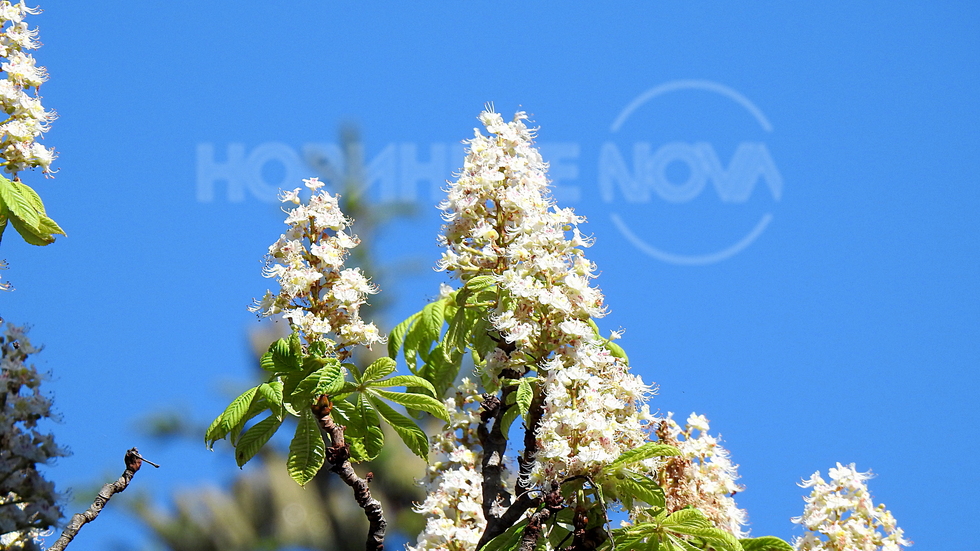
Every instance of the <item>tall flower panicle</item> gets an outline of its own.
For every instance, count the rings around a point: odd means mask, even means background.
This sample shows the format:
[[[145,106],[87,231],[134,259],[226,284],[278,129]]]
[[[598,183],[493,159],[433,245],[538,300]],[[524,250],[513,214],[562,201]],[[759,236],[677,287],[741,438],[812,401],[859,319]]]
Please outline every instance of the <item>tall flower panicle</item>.
[[[465,281],[478,275],[492,275],[506,296],[491,314],[490,322],[508,346],[498,348],[488,356],[484,369],[491,382],[504,371],[524,374],[530,367],[544,378],[544,398],[537,430],[537,454],[531,477],[539,485],[578,475],[593,474],[624,452],[645,442],[650,415],[645,403],[652,389],[631,373],[623,360],[611,355],[589,321],[606,313],[601,292],[589,284],[595,276],[595,265],[585,258],[583,250],[592,240],[583,236],[577,226],[585,220],[567,208],[558,208],[548,189],[547,165],[533,144],[534,132],[525,126],[526,114],[520,111],[509,124],[490,109],[479,116],[490,136],[475,130],[459,179],[448,187],[448,197],[439,205],[445,222],[440,242],[446,248],[438,266]]]
[[[451,415],[450,422],[432,439],[429,464],[423,482],[426,492],[426,500],[415,507],[415,511],[426,518],[426,526],[419,535],[415,546],[408,546],[409,551],[443,550],[448,551],[475,551],[486,524],[482,508],[482,476],[478,470],[483,457],[476,431],[480,421],[480,395],[474,382],[464,377],[455,395],[446,400],[446,406]]]
[[[29,342],[24,328],[7,324],[0,339],[0,464],[0,549],[32,549],[36,539],[55,526],[63,515],[59,495],[50,481],[45,478],[37,468],[69,453],[55,442],[52,434],[40,432],[38,423],[53,416],[51,400],[42,394],[39,387],[43,379],[32,365],[27,364],[27,359],[40,350]]]
[[[269,278],[276,278],[280,286],[279,293],[268,292],[249,309],[261,316],[280,314],[309,341],[324,340],[329,332],[336,336],[335,346],[339,349],[358,344],[368,346],[385,341],[373,323],[366,323],[360,318],[359,308],[366,303],[366,297],[379,291],[358,268],[345,268],[344,263],[351,249],[358,244],[357,238],[346,231],[351,222],[340,210],[337,197],[320,189],[324,185],[316,178],[303,180],[312,193],[308,204],[299,199],[300,187],[281,194],[281,201],[297,205],[286,210],[288,230],[269,249],[264,275]]]
[[[889,511],[881,504],[875,506],[865,481],[871,477],[870,473],[859,473],[853,464],[846,466],[837,463],[836,467],[829,470],[830,481],[825,481],[818,471],[799,485],[805,488],[812,488],[810,495],[805,498],[806,506],[802,515],[792,519],[794,523],[803,525],[809,532],[794,541],[794,547],[799,551],[899,551],[904,547],[911,545]]]
[[[0,80],[0,107],[8,117],[0,123],[0,155],[5,171],[14,175],[25,169],[39,167],[48,175],[52,174],[51,165],[55,157],[54,148],[47,148],[36,141],[49,129],[50,122],[56,118],[55,112],[43,109],[38,91],[41,84],[47,80],[46,70],[36,65],[35,59],[27,52],[40,46],[37,29],[31,29],[25,21],[26,16],[39,13],[39,8],[28,8],[23,1],[14,4],[7,0],[1,0],[0,6],[0,68],[6,75],[6,80]]]
[[[664,489],[667,509],[672,512],[692,506],[700,510],[717,526],[728,531],[738,538],[748,537],[748,533],[743,528],[747,521],[746,511],[737,507],[733,496],[744,489],[734,481],[738,480],[737,466],[731,462],[728,451],[719,444],[719,439],[708,434],[709,422],[705,416],[691,413],[683,430],[670,414],[660,422],[657,433],[661,442],[677,447],[681,452],[680,456],[671,457],[652,465],[657,470],[661,485]]]

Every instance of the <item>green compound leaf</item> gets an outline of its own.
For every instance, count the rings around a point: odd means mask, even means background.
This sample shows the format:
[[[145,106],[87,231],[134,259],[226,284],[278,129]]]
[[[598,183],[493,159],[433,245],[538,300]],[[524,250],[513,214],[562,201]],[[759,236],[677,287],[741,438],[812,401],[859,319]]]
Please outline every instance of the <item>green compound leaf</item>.
[[[516,402],[520,410],[521,416],[527,417],[533,398],[533,390],[527,378],[520,378],[516,399]]]
[[[369,398],[379,415],[391,426],[406,445],[413,453],[423,459],[427,459],[429,447],[427,436],[423,430],[411,419],[395,410],[380,400]]]
[[[793,551],[794,547],[785,541],[777,537],[771,536],[762,536],[764,537],[740,539],[739,541],[744,551]]]
[[[240,438],[236,446],[235,455],[238,466],[242,467],[260,450],[277,431],[283,421],[274,415],[270,415],[247,430]]]
[[[412,393],[403,393],[383,390],[371,387],[366,391],[370,393],[386,399],[390,401],[404,406],[409,409],[419,410],[427,412],[444,421],[449,422],[449,416],[448,411],[444,403],[428,395]]]
[[[307,409],[302,413],[293,438],[290,444],[287,462],[287,470],[291,478],[303,487],[310,482],[322,466],[325,459],[325,444],[321,435],[319,426],[311,411]]]
[[[607,470],[613,470],[619,467],[627,466],[640,461],[654,457],[678,456],[681,452],[677,448],[666,444],[653,442],[649,442],[638,447],[623,453],[611,464],[607,468]]]
[[[365,369],[362,379],[366,382],[381,379],[394,372],[396,368],[396,364],[395,360],[389,357],[380,357]]]

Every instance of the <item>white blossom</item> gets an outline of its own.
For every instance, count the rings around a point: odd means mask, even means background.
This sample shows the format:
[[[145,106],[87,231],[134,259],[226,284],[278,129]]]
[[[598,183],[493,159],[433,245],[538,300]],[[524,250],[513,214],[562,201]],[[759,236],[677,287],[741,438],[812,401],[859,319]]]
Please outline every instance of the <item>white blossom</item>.
[[[836,467],[829,470],[830,481],[825,481],[818,471],[799,485],[805,488],[812,488],[810,495],[805,498],[806,505],[803,514],[791,520],[805,527],[808,533],[794,540],[794,547],[799,551],[898,551],[912,544],[904,536],[902,529],[897,527],[895,519],[883,504],[875,505],[865,482],[872,474],[858,472],[853,463],[847,466],[837,463]]]
[[[475,130],[459,178],[447,188],[447,199],[440,204],[444,226],[440,242],[445,248],[438,267],[465,281],[477,275],[492,275],[510,299],[499,303],[489,320],[504,342],[512,344],[513,352],[494,351],[483,366],[485,378],[493,385],[503,370],[510,369],[522,374],[533,368],[541,378],[544,398],[536,436],[537,454],[531,477],[540,486],[569,477],[595,473],[626,451],[647,441],[649,413],[644,404],[652,389],[631,373],[623,360],[611,355],[588,321],[606,314],[601,292],[589,283],[595,276],[595,265],[586,259],[582,250],[593,242],[577,229],[585,219],[566,208],[558,208],[548,189],[547,165],[533,144],[534,132],[525,126],[526,114],[518,112],[511,122],[505,122],[499,114],[487,109],[479,117],[490,136]]]
[[[477,427],[479,423],[480,397],[475,383],[464,377],[454,396],[445,400],[451,421],[431,439],[430,460],[423,483],[426,490],[426,500],[416,505],[415,510],[426,518],[426,526],[418,537],[416,545],[407,547],[408,551],[474,551],[486,526],[486,521],[483,514],[483,479],[480,470],[483,455],[477,435]]]
[[[37,29],[31,29],[24,20],[27,15],[39,13],[38,8],[28,8],[23,1],[13,4],[7,0],[1,0],[0,5],[0,70],[6,73],[6,80],[0,81],[0,108],[8,117],[0,122],[0,155],[5,171],[15,176],[22,170],[38,167],[47,175],[52,175],[51,164],[56,156],[53,149],[44,146],[36,141],[49,129],[50,123],[57,117],[53,111],[46,111],[41,104],[38,92],[40,85],[48,79],[46,69],[36,65],[36,61],[27,51],[36,49],[40,46]]]
[[[281,287],[278,293],[267,292],[263,298],[255,301],[250,310],[264,317],[280,314],[309,341],[325,339],[324,334],[332,333],[338,338],[337,349],[357,344],[368,346],[385,341],[373,323],[366,323],[360,318],[359,308],[366,303],[366,297],[379,291],[358,268],[343,268],[349,250],[357,245],[357,239],[344,231],[352,223],[340,210],[337,197],[320,190],[323,185],[317,178],[303,180],[312,193],[308,204],[299,198],[300,188],[280,193],[280,201],[296,206],[286,209],[288,230],[270,247],[263,276],[276,279]]]
[[[748,532],[742,528],[747,524],[747,512],[737,507],[733,496],[744,489],[734,481],[738,480],[737,466],[731,462],[728,451],[719,444],[719,439],[709,434],[709,421],[705,416],[691,413],[683,430],[670,414],[660,421],[657,434],[661,442],[677,447],[681,452],[680,456],[648,461],[646,466],[656,473],[665,492],[667,510],[672,512],[692,505],[702,512],[718,527],[726,530],[739,538],[748,537]],[[632,515],[639,520],[645,514],[635,510]]]

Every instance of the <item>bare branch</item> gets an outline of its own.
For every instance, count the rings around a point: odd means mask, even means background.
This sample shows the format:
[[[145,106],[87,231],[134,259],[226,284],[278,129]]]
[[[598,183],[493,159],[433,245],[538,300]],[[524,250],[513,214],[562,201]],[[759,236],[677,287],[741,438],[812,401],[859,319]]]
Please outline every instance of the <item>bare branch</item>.
[[[105,484],[99,492],[92,505],[84,512],[73,515],[68,525],[55,543],[49,547],[47,551],[63,551],[74,538],[83,525],[95,520],[105,505],[114,494],[124,491],[128,486],[136,472],[140,469],[144,461],[156,467],[160,466],[144,459],[135,447],[127,451],[124,457],[126,468],[118,480],[114,482]]]

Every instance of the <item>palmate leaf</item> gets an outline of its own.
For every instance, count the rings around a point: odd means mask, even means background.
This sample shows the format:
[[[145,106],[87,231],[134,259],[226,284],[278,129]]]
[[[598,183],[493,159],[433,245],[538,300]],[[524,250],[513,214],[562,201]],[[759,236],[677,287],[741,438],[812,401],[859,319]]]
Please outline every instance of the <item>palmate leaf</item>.
[[[282,419],[278,418],[273,414],[249,428],[239,439],[235,451],[236,462],[240,468],[249,461],[268,441],[277,431],[282,423]]]
[[[316,474],[322,466],[325,460],[325,446],[318,423],[310,409],[304,409],[289,448],[289,455],[287,461],[287,470],[291,478],[302,486],[306,485]]]
[[[369,397],[370,402],[374,407],[379,415],[390,425],[413,453],[423,459],[427,459],[429,447],[427,436],[423,430],[411,419],[406,416],[399,413],[382,401]]]
[[[373,387],[371,387],[365,391],[390,401],[404,406],[408,408],[427,412],[444,421],[449,422],[449,414],[444,403],[429,396],[423,394],[409,393],[405,393],[383,390]]]

